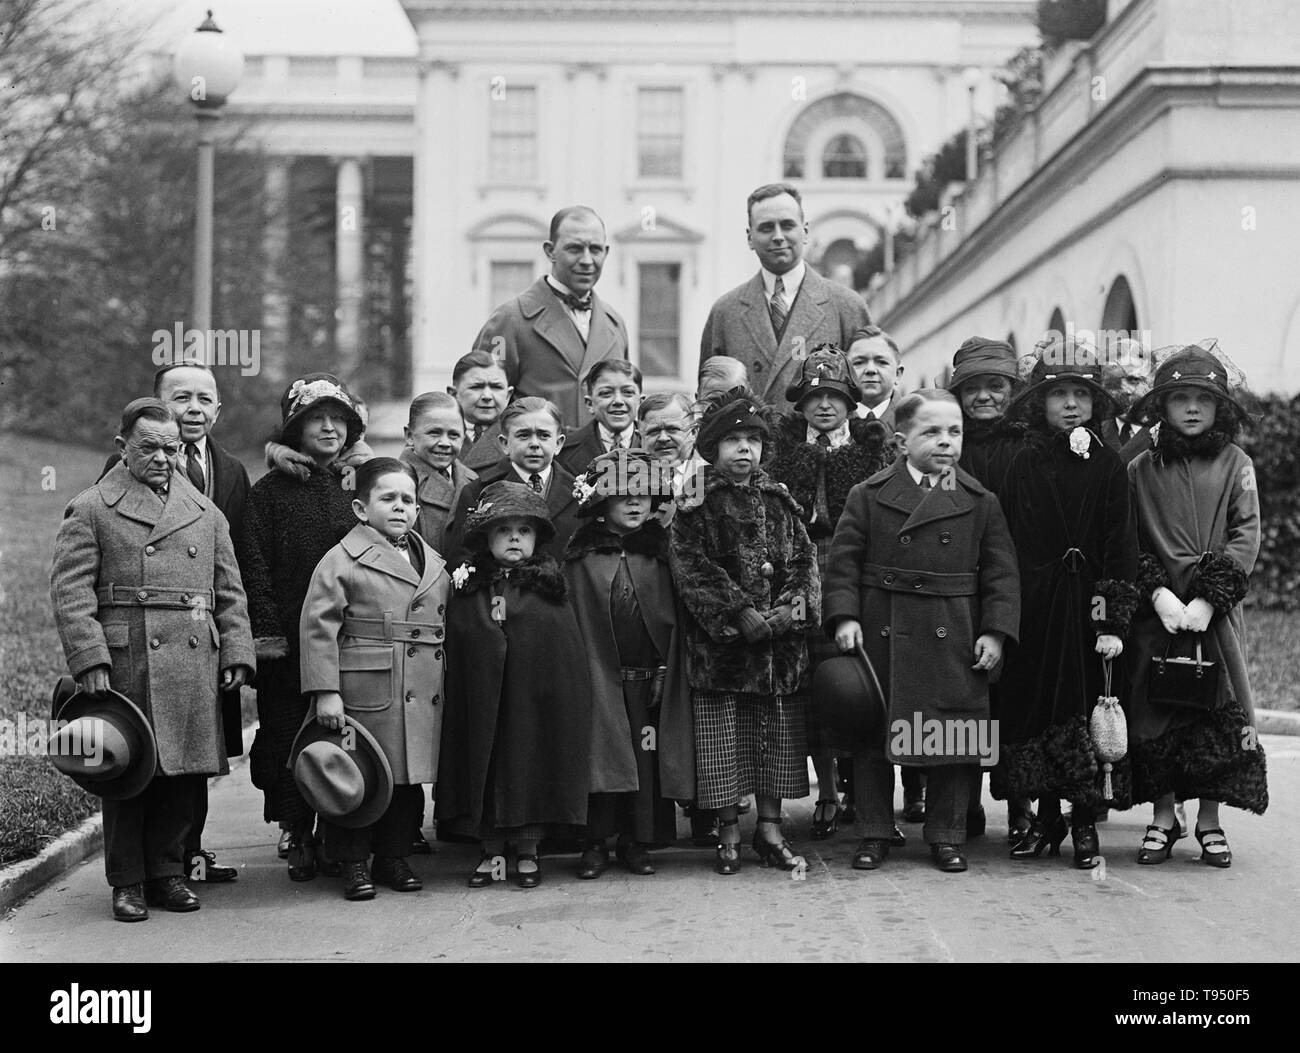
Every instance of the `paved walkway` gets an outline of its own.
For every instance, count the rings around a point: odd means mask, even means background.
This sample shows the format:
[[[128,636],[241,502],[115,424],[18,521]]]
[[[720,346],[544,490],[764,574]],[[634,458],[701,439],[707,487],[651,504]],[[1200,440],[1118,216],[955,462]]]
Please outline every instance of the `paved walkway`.
[[[1195,842],[1180,841],[1169,864],[1139,868],[1134,856],[1150,811],[1119,812],[1098,829],[1108,859],[1104,874],[1070,869],[1068,838],[1061,859],[1015,864],[1006,856],[1004,807],[989,801],[989,835],[971,845],[969,873],[943,876],[932,868],[917,825],[904,827],[910,841],[877,873],[855,872],[847,866],[857,840],[847,831],[828,843],[806,840],[812,801],[790,802],[788,831],[811,864],[804,881],[760,867],[747,847],[742,874],[728,879],[712,874],[712,853],[684,847],[656,852],[657,876],[635,878],[615,866],[596,882],[579,882],[572,874],[574,857],[543,859],[544,883],[533,891],[506,885],[471,891],[464,882],[478,855],[472,846],[439,845],[436,855],[412,859],[427,884],[423,893],[400,895],[381,888],[377,900],[352,905],[342,899],[337,878],[292,885],[274,851],[275,829],[261,822],[261,799],[242,764],[213,788],[207,843],[224,863],[241,866],[238,882],[199,889],[204,909],[188,916],[153,912],[149,922],[128,926],[112,921],[101,856],[94,857],[0,920],[0,960],[14,962],[127,961],[432,961],[627,961],[1300,961],[1300,901],[1295,890],[1300,854],[1300,738],[1267,736],[1272,805],[1264,818],[1225,809],[1224,818],[1236,859],[1232,869],[1218,872],[1200,863]],[[746,840],[752,833],[752,815],[741,823]]]

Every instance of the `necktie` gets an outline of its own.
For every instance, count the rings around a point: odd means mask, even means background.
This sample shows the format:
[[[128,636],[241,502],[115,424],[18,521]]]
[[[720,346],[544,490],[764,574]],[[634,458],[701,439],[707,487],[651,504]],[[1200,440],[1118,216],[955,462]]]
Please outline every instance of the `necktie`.
[[[775,279],[773,295],[769,304],[769,308],[773,326],[776,333],[779,337],[785,325],[787,313],[783,298],[784,288],[782,276]]]
[[[532,473],[529,477],[529,483],[533,491],[538,494],[542,494],[543,490],[541,476],[537,473]]]
[[[572,310],[586,312],[592,310],[592,298],[590,292],[585,298],[581,299],[574,295],[557,289],[554,293]]]
[[[395,548],[402,550],[408,550],[409,546],[409,535],[405,534],[397,538],[390,538],[389,541]]]
[[[923,474],[922,478],[919,485],[924,490],[932,490],[933,485],[928,474]]]
[[[831,441],[827,432],[819,432],[816,437],[816,444],[828,448],[831,446]]]
[[[205,493],[205,477],[197,445],[193,443],[185,443],[186,461],[186,473],[189,480],[200,493]]]

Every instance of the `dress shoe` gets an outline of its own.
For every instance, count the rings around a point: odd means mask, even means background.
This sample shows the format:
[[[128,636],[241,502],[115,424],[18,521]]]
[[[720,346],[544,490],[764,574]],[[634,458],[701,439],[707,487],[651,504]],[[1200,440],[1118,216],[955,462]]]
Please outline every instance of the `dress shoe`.
[[[374,861],[374,879],[383,882],[395,892],[409,892],[418,891],[423,888],[423,881],[411,868],[405,858],[376,857]]]
[[[1078,869],[1092,869],[1098,866],[1100,862],[1100,850],[1097,832],[1094,823],[1073,825],[1071,830],[1074,850],[1073,866]]]
[[[289,876],[292,881],[303,882],[313,880],[317,875],[315,843],[310,833],[291,832],[287,859]]]
[[[530,888],[537,887],[541,882],[541,872],[537,854],[531,855],[518,855],[516,862],[516,884],[521,888]],[[520,870],[518,866],[519,862],[531,862],[532,866],[531,870]]]
[[[608,850],[606,844],[602,841],[592,841],[585,846],[581,854],[577,869],[577,878],[584,880],[591,880],[598,879],[608,866]]]
[[[1040,819],[1035,819],[1026,833],[1011,848],[1010,855],[1011,859],[1027,859],[1040,857],[1046,848],[1050,856],[1058,856],[1060,846],[1068,830],[1068,825],[1063,815],[1059,815],[1049,824]]]
[[[888,857],[890,849],[890,840],[875,838],[862,839],[852,859],[852,868],[862,870],[873,870],[879,868]]]
[[[906,797],[903,812],[904,821],[910,823],[924,823],[926,815],[924,795]]]
[[[899,827],[895,825],[890,841],[891,846],[900,848],[906,846],[906,837]]]
[[[113,916],[115,920],[126,922],[145,921],[149,916],[142,885],[136,884],[113,888],[112,897]]]
[[[185,875],[188,880],[193,882],[218,883],[233,881],[239,876],[237,868],[218,865],[212,852],[204,850],[190,854],[186,862]]]
[[[980,804],[968,810],[966,820],[967,838],[974,838],[985,835],[987,824],[987,818],[984,807]]]
[[[345,899],[351,901],[372,900],[376,894],[376,890],[371,878],[366,861],[344,861],[339,864],[344,885],[343,892]]]
[[[433,847],[421,833],[418,833],[412,843],[410,850],[410,854],[417,855],[427,855],[433,853]]]
[[[936,843],[931,845],[932,856],[939,870],[946,873],[966,872],[967,868],[967,862],[958,845],[943,843]]]
[[[149,905],[160,907],[172,912],[190,912],[200,909],[200,900],[179,875],[147,881],[145,887],[145,899]]]
[[[286,859],[288,855],[291,838],[291,831],[287,829],[282,829],[277,845],[277,854],[279,858]]]
[[[496,857],[490,856],[485,852],[481,851],[479,865],[471,874],[467,883],[470,888],[487,888],[493,883],[493,868],[483,869],[483,864],[491,861],[495,867]]]
[[[832,801],[818,801],[815,808],[809,837],[813,840],[824,840],[834,836],[838,829],[839,807],[838,800]]]
[[[646,846],[638,841],[626,844],[620,844],[616,849],[616,855],[619,860],[630,873],[640,876],[647,876],[655,874],[655,868]]]

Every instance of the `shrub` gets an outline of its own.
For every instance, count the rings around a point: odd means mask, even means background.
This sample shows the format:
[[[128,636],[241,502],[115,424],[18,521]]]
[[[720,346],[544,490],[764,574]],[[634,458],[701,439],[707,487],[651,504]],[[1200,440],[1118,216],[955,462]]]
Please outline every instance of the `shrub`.
[[[1260,414],[1239,442],[1254,461],[1261,511],[1261,549],[1251,580],[1250,603],[1266,609],[1290,611],[1300,609],[1300,395],[1289,397],[1274,395],[1260,398]]]

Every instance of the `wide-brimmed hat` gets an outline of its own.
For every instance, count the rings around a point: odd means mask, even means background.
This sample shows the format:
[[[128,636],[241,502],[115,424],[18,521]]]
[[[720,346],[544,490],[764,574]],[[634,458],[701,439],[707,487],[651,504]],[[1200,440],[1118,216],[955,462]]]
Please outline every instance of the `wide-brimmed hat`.
[[[555,529],[550,520],[545,498],[521,482],[499,480],[488,484],[481,492],[477,502],[467,513],[464,541],[485,540],[492,524],[513,517],[522,517],[532,521],[537,532],[538,541],[544,543],[554,537]]]
[[[711,463],[716,459],[719,443],[727,434],[735,431],[752,429],[760,432],[765,442],[770,439],[771,431],[763,405],[747,388],[734,388],[710,398],[710,403],[705,409],[698,426],[695,449],[700,456]]]
[[[811,696],[811,712],[820,722],[854,743],[874,743],[883,740],[888,714],[888,709],[884,694],[874,669],[864,650],[860,646],[856,651],[820,661],[813,677]]]
[[[954,354],[953,371],[947,386],[949,391],[955,392],[967,381],[974,377],[988,375],[1005,377],[1014,384],[1019,383],[1016,352],[1008,342],[973,336],[963,342]]]
[[[1087,340],[1073,336],[1063,339],[1058,336],[1045,337],[1036,344],[1032,352],[1021,357],[1017,363],[1019,375],[1025,386],[1009,404],[1006,415],[1009,420],[1021,417],[1037,395],[1055,384],[1068,381],[1081,384],[1089,389],[1094,398],[1091,420],[1094,424],[1115,414],[1115,402],[1103,386],[1103,358],[1095,346]]]
[[[343,729],[327,729],[311,716],[301,728],[292,746],[289,763],[296,785],[311,808],[331,823],[348,828],[369,826],[381,817],[392,800],[393,776],[388,760],[378,742],[364,726],[345,714]]]
[[[52,700],[52,718],[55,723],[46,751],[54,767],[91,793],[106,799],[125,800],[139,795],[155,776],[157,767],[157,745],[153,729],[144,713],[126,696],[111,689],[96,694],[78,690],[70,677],[63,677],[56,683]]]
[[[1152,353],[1155,372],[1151,389],[1134,402],[1129,415],[1131,420],[1144,423],[1153,423],[1160,418],[1160,407],[1165,395],[1174,388],[1188,386],[1208,391],[1229,403],[1244,417],[1247,413],[1244,375],[1219,348],[1217,340],[1210,339],[1197,344],[1172,346],[1158,349]]]
[[[798,379],[787,387],[784,397],[797,408],[805,398],[829,391],[846,398],[850,410],[857,406],[860,398],[860,391],[848,357],[836,344],[820,344],[803,360]]]
[[[600,514],[609,498],[632,496],[641,496],[650,498],[652,511],[665,501],[673,499],[673,466],[655,458],[646,450],[639,448],[611,450],[592,459],[584,472],[575,479],[573,494],[578,501],[577,515],[586,518]]]
[[[364,435],[366,426],[360,405],[341,381],[330,373],[311,373],[298,378],[287,387],[280,401],[282,420],[279,433],[282,440],[287,436],[291,436],[295,423],[309,410],[317,408],[324,402],[332,402],[343,412],[348,424],[348,433],[344,449],[349,448]]]

